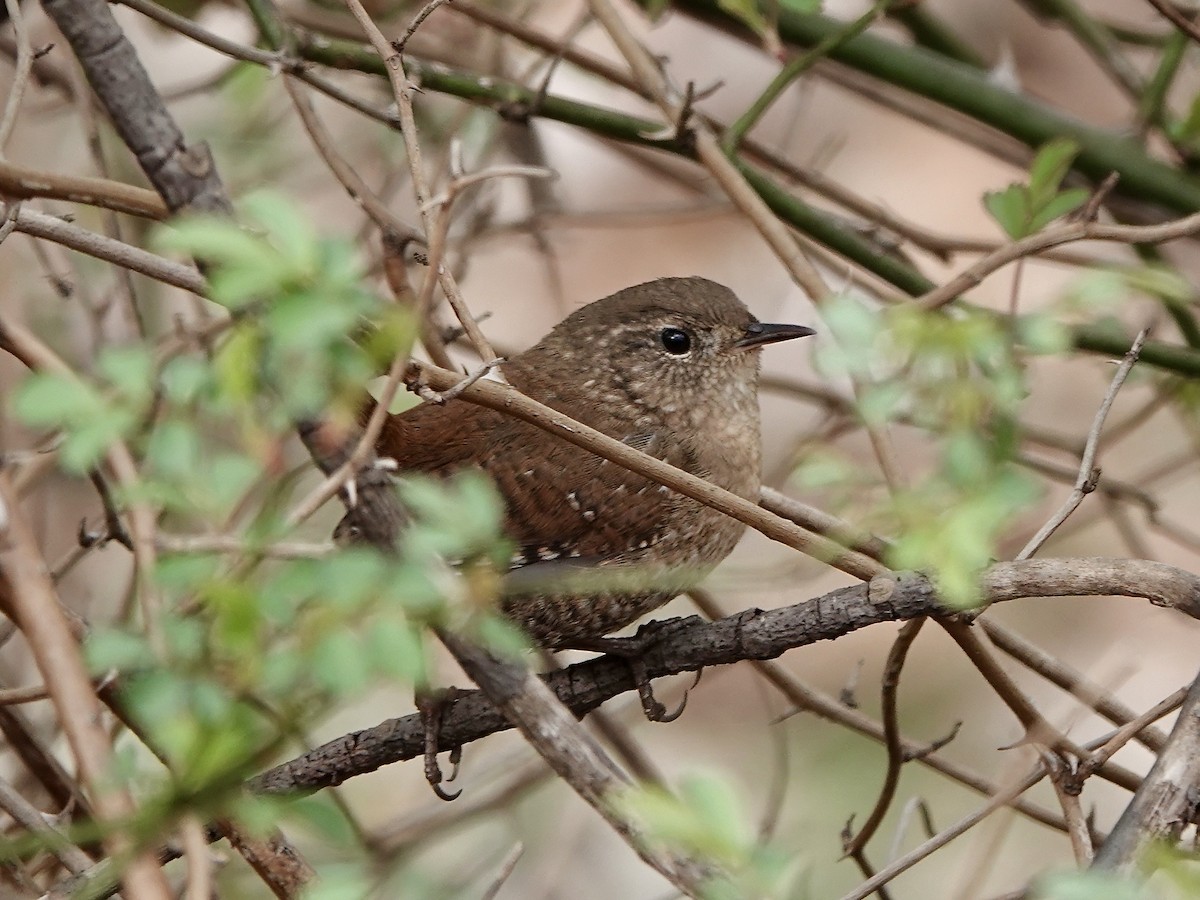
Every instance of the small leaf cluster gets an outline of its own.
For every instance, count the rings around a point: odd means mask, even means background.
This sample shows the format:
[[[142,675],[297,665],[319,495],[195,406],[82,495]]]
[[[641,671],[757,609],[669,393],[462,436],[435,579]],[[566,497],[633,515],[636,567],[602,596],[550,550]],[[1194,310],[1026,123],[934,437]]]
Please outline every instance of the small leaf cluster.
[[[1059,138],[1049,142],[1039,149],[1031,165],[1028,184],[1011,184],[1002,191],[985,193],[984,206],[1011,239],[1017,240],[1039,232],[1051,222],[1080,208],[1088,200],[1089,192],[1082,188],[1061,189],[1062,183],[1081,148],[1070,138]]]
[[[148,342],[103,350],[90,371],[37,372],[29,376],[7,402],[24,424],[57,431],[61,466],[74,474],[95,469],[116,440],[125,442],[138,466],[136,482],[113,486],[119,508],[138,500],[158,514],[161,531],[239,536],[238,552],[160,552],[151,577],[157,606],[153,632],[134,614],[112,623],[95,622],[84,651],[96,676],[115,675],[122,707],[166,770],[130,740],[115,776],[138,788],[147,841],[156,841],[184,811],[276,820],[284,807],[250,803],[240,792],[245,778],[298,751],[302,735],[327,714],[381,685],[424,685],[430,673],[429,625],[463,626],[493,647],[513,653],[525,643],[495,611],[500,577],[512,552],[501,536],[503,507],[493,486],[478,472],[444,480],[407,480],[400,489],[411,520],[396,554],[356,547],[303,559],[273,554],[277,542],[326,537],[332,522],[297,532],[286,516],[316,477],[294,435],[296,419],[317,413],[335,419],[365,399],[364,386],[384,358],[407,350],[412,327],[364,287],[364,270],[349,241],[318,237],[295,208],[272,195],[258,195],[243,204],[251,230],[226,220],[196,219],[171,226],[159,244],[201,258],[215,300],[229,313],[196,326],[206,337],[190,340],[175,332],[156,345]],[[383,323],[366,350],[350,338],[367,319]]]
[[[236,321],[213,362],[219,389],[229,403],[242,407],[251,418],[267,417],[271,424],[327,412],[332,405],[350,405],[377,370],[378,358],[347,339],[367,320],[385,323],[382,332],[397,339],[381,353],[411,345],[413,330],[397,310],[385,307],[375,294],[364,289],[362,264],[348,241],[319,239],[307,220],[277,194],[259,193],[246,198],[243,219],[255,227],[243,228],[225,219],[198,217],[172,225],[159,235],[158,246],[203,260],[208,270],[211,299],[230,310]],[[257,401],[269,395],[270,405]]]
[[[1014,519],[1039,497],[1035,481],[1013,463],[1019,442],[1018,413],[1026,394],[1024,371],[1014,350],[1014,337],[1025,352],[1055,352],[1066,348],[1065,333],[1047,315],[1020,319],[1012,329],[995,316],[970,311],[950,316],[906,306],[875,309],[850,297],[841,297],[822,309],[836,345],[824,348],[817,362],[830,377],[851,377],[858,383],[858,413],[867,424],[881,428],[897,422],[916,425],[935,438],[938,450],[936,466],[910,485],[898,485],[865,517],[868,524],[893,538],[888,564],[894,568],[922,570],[934,577],[947,601],[966,607],[978,600],[977,576],[994,559],[997,542]],[[862,480],[844,461],[839,464],[827,455],[800,467],[800,477],[826,485]]]
[[[425,684],[429,673],[428,625],[466,624],[485,638],[499,635],[500,650],[522,647],[510,626],[494,625],[498,561],[507,559],[508,547],[500,537],[501,505],[495,490],[483,476],[473,472],[447,481],[420,480],[402,487],[413,517],[398,555],[386,555],[367,547],[351,547],[323,558],[274,561],[249,568],[208,554],[168,555],[162,560],[156,577],[176,612],[163,617],[168,652],[158,661],[149,640],[137,628],[100,628],[88,642],[88,660],[95,671],[121,674],[124,700],[149,740],[169,761],[176,788],[193,794],[215,784],[233,787],[278,743],[281,724],[309,722],[381,683]],[[446,559],[464,560],[461,571],[448,565]]]
[[[39,372],[28,377],[14,394],[13,411],[21,420],[33,427],[61,430],[60,459],[67,472],[83,473],[93,467],[113,443],[132,433],[147,414],[154,398],[153,357],[144,347],[108,347],[99,354],[93,379],[87,382],[70,372]]]

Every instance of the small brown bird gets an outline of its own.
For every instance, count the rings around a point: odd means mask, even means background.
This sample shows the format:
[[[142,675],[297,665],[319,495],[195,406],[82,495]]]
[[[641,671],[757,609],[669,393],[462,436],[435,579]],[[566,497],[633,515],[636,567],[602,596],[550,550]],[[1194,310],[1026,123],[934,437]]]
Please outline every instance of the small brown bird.
[[[745,526],[729,517],[520,420],[460,399],[441,405],[425,404],[389,418],[376,445],[379,456],[395,458],[399,471],[443,475],[472,466],[489,474],[506,502],[505,531],[517,547],[503,611],[543,647],[584,647],[665,603],[687,586],[696,584],[734,548]],[[503,376],[521,392],[608,435],[748,499],[757,500],[761,482],[761,445],[758,401],[759,349],[767,344],[813,334],[809,327],[760,323],[729,289],[701,277],[665,278],[625,289],[573,312],[536,345],[502,364]],[[559,573],[647,573],[637,584],[556,591],[550,587]]]

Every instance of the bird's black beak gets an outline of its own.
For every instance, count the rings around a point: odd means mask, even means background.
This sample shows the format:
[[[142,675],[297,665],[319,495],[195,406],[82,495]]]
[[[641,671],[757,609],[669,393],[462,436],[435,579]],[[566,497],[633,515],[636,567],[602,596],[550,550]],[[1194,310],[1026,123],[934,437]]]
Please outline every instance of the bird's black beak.
[[[812,335],[816,333],[814,329],[805,326],[786,324],[772,324],[756,322],[746,327],[744,336],[735,341],[732,347],[736,350],[750,350],[769,344]]]

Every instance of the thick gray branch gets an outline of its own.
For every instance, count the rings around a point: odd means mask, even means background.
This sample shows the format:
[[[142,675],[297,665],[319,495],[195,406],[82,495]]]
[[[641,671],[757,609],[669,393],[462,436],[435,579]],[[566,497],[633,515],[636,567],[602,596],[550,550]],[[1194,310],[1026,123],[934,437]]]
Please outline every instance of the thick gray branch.
[[[833,592],[795,605],[768,611],[753,609],[710,623],[695,617],[647,623],[638,634],[655,638],[643,656],[648,676],[654,678],[750,659],[772,659],[791,649],[838,637],[878,623],[946,614],[929,582],[922,576],[901,572]],[[1167,565],[1139,560],[1090,558],[1086,559],[1046,559],[996,564],[984,575],[984,590],[989,603],[1026,597],[1116,595],[1142,597],[1200,619],[1200,578]],[[250,788],[263,792],[313,791],[374,770],[389,763],[421,756],[423,749],[423,726],[415,714],[339,738],[254,778]],[[542,676],[549,687],[576,716],[582,717],[613,697],[636,687],[627,661],[605,656]],[[512,726],[478,691],[463,691],[445,711],[439,738],[442,748],[460,746]]]
[[[100,100],[119,135],[133,153],[146,176],[172,212],[188,211],[228,215],[232,210],[207,146],[202,142],[189,146],[104,0],[43,0],[42,6],[63,33],[82,66],[90,85]]]
[[[1165,746],[1093,861],[1093,868],[1127,871],[1134,869],[1146,845],[1155,840],[1174,841],[1188,824],[1194,822],[1200,809],[1200,674],[1189,690],[1174,727]]]

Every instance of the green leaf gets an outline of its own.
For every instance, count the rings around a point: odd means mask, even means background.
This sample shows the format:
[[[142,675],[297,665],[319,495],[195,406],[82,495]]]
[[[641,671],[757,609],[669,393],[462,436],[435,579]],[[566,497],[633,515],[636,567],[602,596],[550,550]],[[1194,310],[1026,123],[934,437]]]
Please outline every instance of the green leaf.
[[[1192,285],[1179,271],[1160,265],[1143,265],[1124,269],[1119,272],[1127,288],[1158,298],[1186,303],[1195,302],[1196,292]]]
[[[353,846],[360,839],[341,811],[329,798],[328,792],[290,800],[288,809],[289,815],[295,816],[310,827],[320,836],[336,846]],[[320,884],[332,880],[335,884],[343,874],[355,870],[335,864],[322,865]],[[365,884],[363,892],[355,896],[355,900],[370,896],[370,891]],[[306,885],[304,897],[308,900],[312,895]]]
[[[334,863],[321,866],[321,878],[305,886],[304,897],[308,900],[361,900],[375,895],[373,889],[374,877],[361,866],[344,863]],[[342,842],[342,846],[349,845],[350,837]]]
[[[485,614],[477,618],[473,624],[474,632],[484,646],[498,655],[511,658],[518,658],[529,649],[529,640],[521,629],[510,620],[498,614]]]
[[[321,563],[316,573],[326,602],[332,602],[337,608],[349,611],[357,609],[378,597],[382,582],[387,572],[387,564],[379,554],[367,548],[351,548]]]
[[[259,364],[262,348],[262,335],[253,327],[241,327],[235,329],[219,350],[214,361],[214,369],[219,390],[236,405],[247,403],[255,396],[258,386]]]
[[[93,468],[111,445],[133,429],[139,419],[130,409],[112,409],[105,415],[72,428],[67,434],[62,445],[60,458],[65,469],[77,473],[83,473]]]
[[[312,275],[317,269],[319,252],[317,236],[309,225],[309,218],[296,205],[279,194],[272,191],[259,190],[245,197],[241,204],[248,218],[261,225],[267,233],[269,242],[276,248],[292,272],[303,275]]]
[[[307,293],[297,293],[282,297],[269,308],[266,320],[271,337],[282,347],[290,349],[315,350],[335,341],[342,340],[351,332],[358,321],[358,315],[354,310],[333,302],[328,296],[318,296]]]
[[[164,554],[160,559],[155,576],[161,585],[180,594],[191,593],[201,584],[216,574],[221,564],[219,555],[189,554]]]
[[[1035,354],[1048,355],[1063,353],[1071,349],[1071,336],[1069,330],[1052,316],[1039,314],[1019,316],[1016,321],[1018,339],[1024,347]]]
[[[741,812],[736,795],[731,785],[723,779],[691,775],[681,781],[680,793],[683,800],[695,813],[699,821],[707,828],[710,838],[718,848],[725,848],[725,856],[748,850],[750,838],[741,819]]]
[[[896,381],[889,381],[872,385],[861,392],[858,404],[858,411],[864,422],[871,425],[883,425],[900,415],[909,396],[908,386]]]
[[[141,400],[149,397],[154,391],[154,359],[149,349],[141,346],[106,348],[101,354],[97,362],[97,368],[117,390],[121,394],[130,399]]]
[[[1088,190],[1081,188],[1075,188],[1064,191],[1049,199],[1033,216],[1029,226],[1029,233],[1035,233],[1041,230],[1052,221],[1066,215],[1083,206],[1091,195]]]
[[[984,194],[984,206],[1009,237],[1015,240],[1028,235],[1027,226],[1030,216],[1027,191],[1021,186],[1014,184],[999,192],[989,192]]]
[[[1110,872],[1092,871],[1071,871],[1048,874],[1038,879],[1033,892],[1033,900],[1147,900],[1136,882],[1128,880]]]
[[[239,226],[230,219],[206,216],[200,216],[180,220],[170,225],[163,226],[156,236],[154,242],[159,248],[182,252],[206,261],[211,265],[223,267],[235,266],[245,269],[251,269],[262,265],[265,245],[261,238]]]
[[[162,421],[151,435],[145,452],[157,475],[178,480],[187,480],[200,474],[201,442],[195,426],[176,419]]]
[[[99,394],[89,385],[69,376],[49,373],[33,373],[17,387],[14,399],[14,413],[25,423],[35,427],[59,426],[91,418],[103,404]]]
[[[1033,208],[1039,209],[1057,194],[1062,181],[1070,170],[1071,165],[1080,151],[1079,144],[1070,138],[1060,137],[1050,141],[1039,149],[1030,167],[1029,190]]]
[[[338,628],[321,637],[312,650],[313,673],[318,682],[337,695],[344,695],[363,690],[369,679],[367,662],[359,646],[357,638],[351,630]]]
[[[213,510],[225,510],[240,499],[262,473],[262,468],[254,459],[235,453],[219,454],[209,465],[205,474],[209,501]]]
[[[407,684],[425,684],[428,679],[428,665],[427,652],[421,631],[410,624],[393,616],[386,616],[378,619],[369,626],[366,636],[366,647],[375,669],[383,674],[394,677]]]
[[[186,404],[196,400],[212,381],[209,367],[206,363],[192,356],[178,356],[168,362],[164,367],[161,374],[161,382],[167,399],[176,404]]]
[[[89,670],[98,675],[114,669],[125,672],[135,670],[144,666],[153,658],[148,642],[144,637],[123,631],[107,630],[95,630],[87,639],[84,649]]]
[[[253,301],[267,297],[274,297],[285,290],[293,274],[285,261],[267,245],[263,242],[255,265],[231,264],[213,267],[209,277],[211,299],[230,309],[238,309]]]

